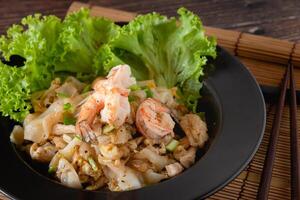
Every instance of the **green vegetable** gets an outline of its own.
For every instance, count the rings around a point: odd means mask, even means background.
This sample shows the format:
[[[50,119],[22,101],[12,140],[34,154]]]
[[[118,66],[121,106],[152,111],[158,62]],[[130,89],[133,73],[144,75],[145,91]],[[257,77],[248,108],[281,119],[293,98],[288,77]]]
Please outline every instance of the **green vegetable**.
[[[153,96],[153,91],[152,93],[151,89],[148,88],[144,89],[144,90],[146,94],[147,99],[148,98],[152,98]]]
[[[136,100],[135,96],[129,95],[128,97],[128,101],[131,102],[132,102]]]
[[[83,93],[85,93],[91,90],[91,85],[89,84],[85,86],[82,92]]]
[[[73,138],[75,138],[82,141],[82,137],[79,135],[75,135],[75,137]]]
[[[108,124],[106,124],[103,128],[102,130],[104,134],[106,134],[110,132],[116,128],[112,125]]]
[[[70,103],[65,103],[63,107],[65,111],[70,111],[72,107],[72,104]]]
[[[25,71],[19,69],[15,67],[11,67],[3,64],[0,61],[0,110],[3,116],[10,116],[11,119],[18,121],[22,121],[27,115],[32,107],[30,103],[30,98],[31,88],[25,75]]]
[[[63,118],[63,124],[68,125],[75,125],[76,124],[76,120],[72,115],[68,113],[64,113]]]
[[[172,139],[170,143],[166,146],[166,149],[171,152],[173,152],[175,150],[179,143],[177,140],[173,139]]]
[[[92,80],[99,75],[104,75],[108,73],[110,67],[103,68],[100,64],[98,56],[100,55],[99,50],[101,46],[117,35],[120,28],[112,22],[106,19],[100,18],[90,17],[88,9],[83,9],[78,12],[67,16],[63,21],[54,16],[42,16],[38,14],[26,17],[21,21],[21,25],[14,25],[8,29],[7,34],[0,37],[0,52],[8,62],[11,56],[15,55],[23,57],[26,61],[22,67],[15,68],[5,65],[0,62],[0,112],[5,116],[10,116],[11,119],[21,122],[29,112],[32,106],[29,100],[31,95],[35,92],[49,87],[52,80],[56,77],[63,76],[63,74],[75,75],[81,80]]]
[[[103,63],[103,65],[108,65],[115,62],[118,59],[130,65],[134,76],[139,80],[147,80],[154,79],[158,86],[170,88],[177,86],[181,92],[181,99],[191,110],[195,110],[197,104],[197,100],[200,96],[199,91],[203,85],[199,78],[203,75],[203,69],[207,61],[207,57],[216,58],[216,40],[213,38],[207,38],[204,33],[204,29],[198,16],[183,8],[178,9],[179,16],[178,23],[175,18],[167,18],[156,13],[141,15],[137,17],[127,25],[123,27],[119,36],[107,44],[111,51],[106,49],[107,57],[111,59]]]
[[[76,13],[70,14],[62,21],[54,16],[42,16],[38,14],[26,17],[22,20],[20,25],[14,25],[8,29],[6,36],[0,36],[0,53],[8,62],[13,54],[25,58],[24,67],[10,67],[0,62],[0,112],[4,115],[21,123],[32,107],[30,101],[31,96],[34,92],[47,89],[54,78],[69,75],[75,76],[82,81],[90,81],[100,75],[105,76],[113,66],[124,63],[130,65],[133,74],[137,80],[154,80],[157,86],[170,88],[177,86],[179,98],[191,110],[195,111],[197,100],[200,96],[199,91],[202,86],[201,78],[203,74],[203,69],[207,61],[207,57],[216,57],[216,40],[205,36],[203,27],[199,18],[188,10],[182,8],[178,10],[179,19],[165,17],[155,13],[141,15],[122,28],[107,19],[93,17],[89,17],[89,10],[83,9]],[[147,96],[151,98],[152,94],[149,89]],[[133,90],[139,89],[133,85]]]
[[[23,18],[21,22],[22,25],[14,25],[8,29],[7,36],[1,36],[0,41],[0,50],[6,60],[10,60],[10,55],[17,55],[26,59],[23,67],[17,69],[17,71],[24,71],[24,78],[26,76],[32,92],[43,89],[48,87],[51,81],[53,80],[54,68],[53,64],[56,53],[56,42],[59,37],[59,33],[62,27],[61,20],[53,15],[42,17],[39,13],[34,15]]]
[[[138,85],[137,84],[130,86],[130,88],[131,91],[136,91],[141,89],[142,88]]]
[[[86,8],[77,13],[69,15],[65,19],[62,23],[62,27],[59,36],[57,48],[57,53],[60,57],[56,57],[55,67],[55,71],[65,71],[78,73],[87,75],[86,78],[90,77],[94,78],[97,74],[106,75],[109,69],[107,70],[103,70],[102,66],[97,65],[95,61],[97,53],[100,47],[118,34],[119,30],[119,27],[109,20],[101,18],[90,17],[89,11]]]
[[[89,157],[88,159],[89,163],[94,171],[98,171],[98,168],[96,163],[93,158]]]
[[[56,172],[57,169],[54,167],[50,166],[48,170],[48,173],[52,174]]]

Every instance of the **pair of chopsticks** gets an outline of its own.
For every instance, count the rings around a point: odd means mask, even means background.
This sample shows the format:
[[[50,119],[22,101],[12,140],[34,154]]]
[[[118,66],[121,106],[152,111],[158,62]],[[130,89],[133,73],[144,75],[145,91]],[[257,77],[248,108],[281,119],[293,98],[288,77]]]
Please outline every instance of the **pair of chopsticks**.
[[[279,132],[280,126],[285,100],[286,92],[288,84],[288,80],[290,80],[290,100],[289,104],[290,108],[290,141],[291,149],[290,147],[291,155],[291,198],[294,200],[300,200],[300,156],[298,150],[297,127],[297,116],[296,118],[297,111],[296,90],[295,86],[294,73],[294,69],[293,64],[289,61],[282,84],[280,96],[272,129],[269,141],[269,144],[263,170],[260,181],[259,190],[257,196],[257,200],[264,200],[268,198],[268,194],[269,192],[272,175],[272,171],[274,163],[276,151],[276,145],[278,141]]]

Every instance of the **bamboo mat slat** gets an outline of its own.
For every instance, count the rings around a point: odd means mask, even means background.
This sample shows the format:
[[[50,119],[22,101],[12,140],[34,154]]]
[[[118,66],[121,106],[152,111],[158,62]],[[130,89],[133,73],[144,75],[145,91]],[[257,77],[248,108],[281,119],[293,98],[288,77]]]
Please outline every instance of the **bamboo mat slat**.
[[[280,83],[285,70],[286,64],[291,54],[292,61],[296,67],[295,69],[296,87],[300,90],[300,44],[296,44],[288,41],[242,33],[240,32],[210,27],[205,27],[207,35],[217,37],[218,43],[232,54],[237,56],[241,61],[252,73],[260,84],[277,87]],[[210,200],[237,200],[235,199],[251,200],[256,199],[260,179],[271,129],[275,112],[275,107],[271,105],[267,105],[267,121],[265,133],[262,143],[253,159],[245,170],[241,174],[225,187],[207,199]],[[276,156],[270,190],[269,199],[276,200],[281,200],[290,199],[290,154],[289,109],[285,107],[281,124],[279,140],[276,151]],[[118,10],[105,8],[78,2],[74,2],[70,7],[68,13],[79,10],[82,7],[87,7],[91,9],[91,14],[95,16],[103,16],[111,19],[115,21],[129,21],[138,14]],[[8,200],[5,196],[0,193],[0,199],[4,200]],[[298,112],[298,123],[300,123],[300,115]]]

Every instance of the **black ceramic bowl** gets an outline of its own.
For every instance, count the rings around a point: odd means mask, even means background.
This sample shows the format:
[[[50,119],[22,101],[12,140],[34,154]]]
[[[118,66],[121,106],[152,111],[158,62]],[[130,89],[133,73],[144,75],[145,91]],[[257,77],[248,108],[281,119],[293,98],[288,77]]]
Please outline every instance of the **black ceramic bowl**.
[[[218,46],[218,58],[211,63],[214,67],[205,81],[202,93],[203,97],[199,103],[199,109],[206,112],[206,120],[209,128],[210,142],[206,146],[205,150],[198,153],[198,161],[191,167],[178,176],[154,185],[135,190],[123,192],[111,192],[107,190],[95,191],[87,191],[68,188],[48,177],[46,167],[33,162],[24,155],[16,150],[13,144],[10,143],[9,136],[14,123],[6,118],[1,118],[0,123],[1,130],[0,139],[0,156],[1,160],[0,169],[0,187],[2,191],[12,198],[33,200],[34,199],[42,200],[65,199],[79,200],[86,199],[144,199],[142,200],[162,199],[167,200],[205,198],[220,189],[239,174],[250,161],[257,149],[262,139],[265,126],[265,106],[262,94],[256,81],[246,68],[235,58]]]

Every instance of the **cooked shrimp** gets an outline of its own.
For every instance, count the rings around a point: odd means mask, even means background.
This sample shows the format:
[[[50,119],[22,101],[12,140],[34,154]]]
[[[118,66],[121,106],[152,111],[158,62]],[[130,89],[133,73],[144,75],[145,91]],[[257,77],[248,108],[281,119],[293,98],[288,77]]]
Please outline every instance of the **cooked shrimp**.
[[[152,139],[159,139],[169,134],[174,135],[173,129],[175,125],[175,123],[171,117],[170,115],[170,111],[168,108],[158,101],[154,99],[150,98],[148,98],[140,104],[136,114],[136,125],[139,131],[146,137]]]
[[[76,126],[77,131],[83,136],[86,142],[92,141],[96,141],[96,137],[94,133],[91,128],[91,126],[97,114],[101,111],[101,117],[102,121],[115,126],[115,127],[119,127],[123,124],[130,113],[130,106],[128,100],[128,96],[129,92],[128,87],[136,83],[135,79],[131,75],[130,67],[127,65],[120,65],[111,69],[106,79],[97,79],[93,84],[94,93],[90,97],[82,106]]]
[[[119,91],[115,90],[112,90],[106,97],[106,99],[104,108],[101,112],[101,120],[106,123],[113,125],[116,128],[120,127],[124,123],[126,119],[130,114],[130,105],[128,99],[128,93],[124,95],[125,94],[122,95]]]
[[[91,127],[92,124],[97,115],[104,106],[104,100],[103,96],[96,91],[93,95],[89,97],[87,101],[82,105],[76,124],[76,132],[83,136],[83,137],[86,142],[95,141],[96,141],[96,137],[94,132]]]
[[[127,65],[118,65],[110,70],[109,75],[108,73],[107,78],[110,82],[110,85],[114,87],[112,88],[128,88],[132,85],[136,84],[136,82],[135,78],[131,76],[131,71],[129,66]]]

